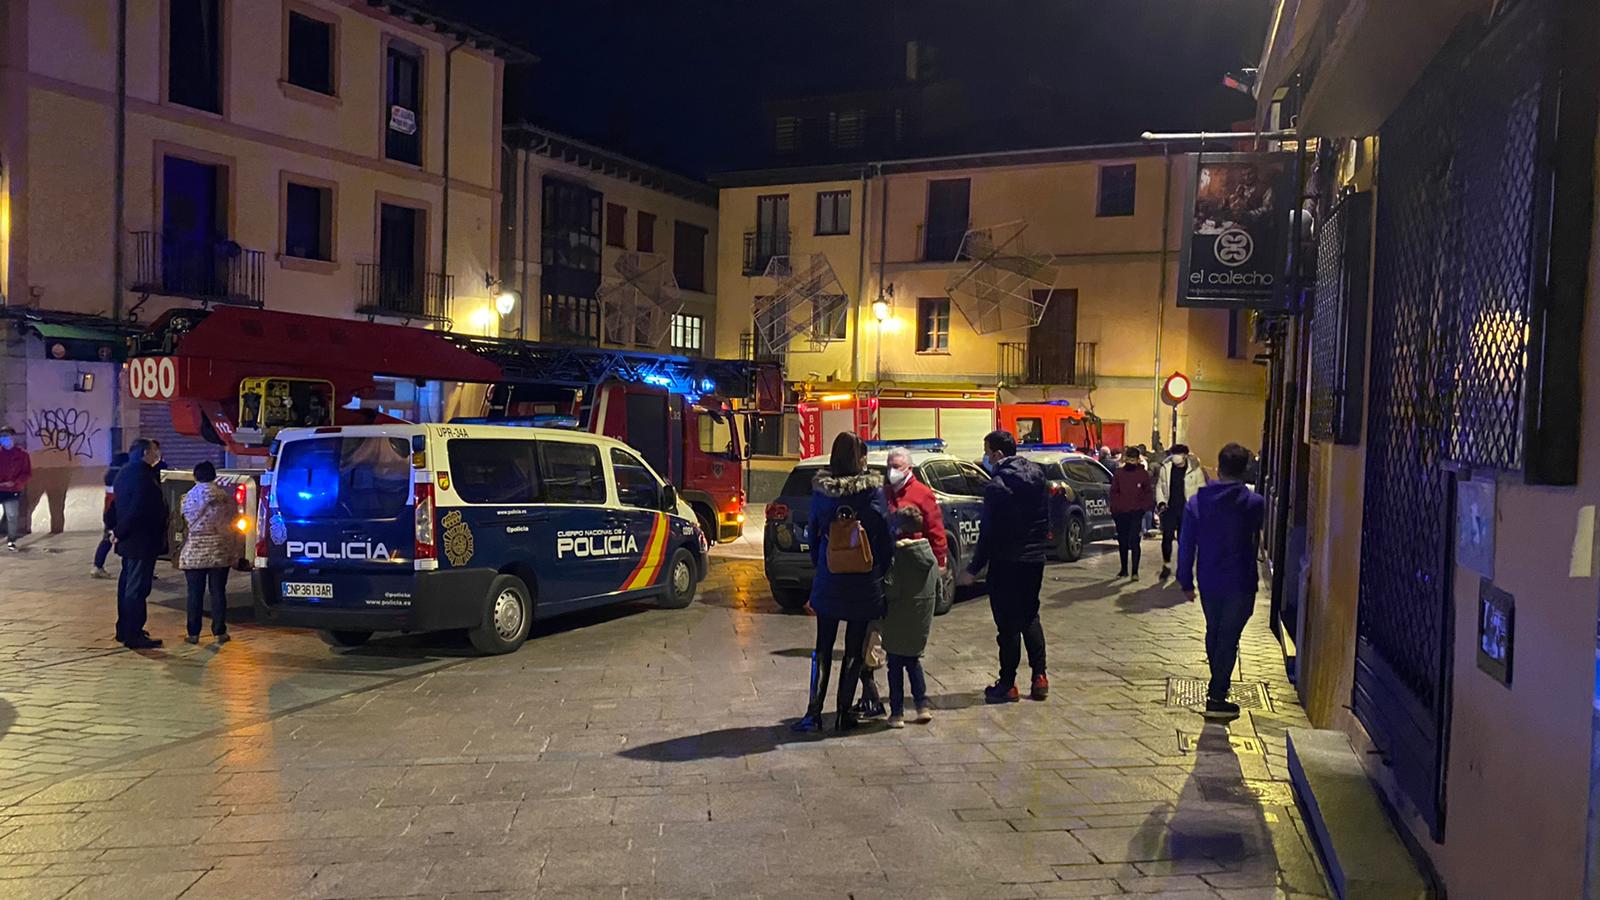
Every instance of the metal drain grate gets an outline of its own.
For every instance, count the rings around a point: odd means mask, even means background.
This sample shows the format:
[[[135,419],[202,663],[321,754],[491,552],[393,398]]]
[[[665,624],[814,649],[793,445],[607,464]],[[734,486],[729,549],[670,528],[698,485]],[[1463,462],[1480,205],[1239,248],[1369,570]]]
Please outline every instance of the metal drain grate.
[[[1203,707],[1206,700],[1208,684],[1205,680],[1193,678],[1169,677],[1167,682],[1166,705],[1181,707]],[[1245,710],[1256,710],[1268,712],[1273,710],[1267,684],[1263,682],[1234,683],[1230,688],[1229,700]]]
[[[1214,802],[1259,804],[1271,806],[1289,806],[1295,803],[1293,788],[1290,783],[1265,780],[1238,780],[1215,778],[1196,778],[1202,799]]]
[[[1180,752],[1186,754],[1198,752],[1221,752],[1220,739],[1222,735],[1200,734],[1182,731],[1177,731],[1177,739]],[[1225,737],[1232,752],[1259,755],[1264,752],[1261,742],[1255,738],[1229,734]]]

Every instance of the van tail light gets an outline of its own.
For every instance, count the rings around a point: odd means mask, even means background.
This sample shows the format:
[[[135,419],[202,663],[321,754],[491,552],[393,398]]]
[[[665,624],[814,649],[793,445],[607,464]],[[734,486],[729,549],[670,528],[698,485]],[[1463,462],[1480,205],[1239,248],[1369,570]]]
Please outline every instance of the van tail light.
[[[765,516],[768,521],[782,521],[789,519],[790,511],[786,504],[775,501],[768,504],[765,509]]]
[[[415,537],[414,560],[437,560],[437,546],[435,542],[434,511],[434,486],[430,483],[419,483],[415,485],[416,494],[415,513]]]
[[[236,486],[234,494],[236,503],[242,510],[245,507],[248,496],[248,491],[246,485],[240,484]]]
[[[264,484],[259,490],[255,528],[255,567],[260,568],[265,567],[268,554],[268,546],[270,511],[268,503],[271,492]]]

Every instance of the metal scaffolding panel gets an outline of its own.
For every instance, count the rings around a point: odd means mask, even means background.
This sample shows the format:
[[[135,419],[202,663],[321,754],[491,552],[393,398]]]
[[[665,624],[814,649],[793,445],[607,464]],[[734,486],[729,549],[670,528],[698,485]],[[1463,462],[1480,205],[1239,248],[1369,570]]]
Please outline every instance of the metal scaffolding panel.
[[[663,255],[627,251],[619,256],[613,266],[616,276],[602,284],[595,294],[600,306],[605,341],[614,344],[659,348],[664,345],[670,331],[672,317],[683,308],[684,302],[668,261]]]
[[[844,338],[847,332],[848,296],[825,254],[814,253],[804,256],[776,256],[771,259],[763,276],[775,282],[772,293],[754,297],[753,310],[756,332],[762,349],[773,354],[785,353],[794,339],[805,337],[816,347]]]
[[[1017,221],[966,231],[956,260],[971,263],[965,270],[952,273],[947,282],[947,291],[952,301],[976,333],[983,334],[1037,326],[1042,320],[1057,273],[1052,254],[1028,254],[1023,239],[1028,223]]]

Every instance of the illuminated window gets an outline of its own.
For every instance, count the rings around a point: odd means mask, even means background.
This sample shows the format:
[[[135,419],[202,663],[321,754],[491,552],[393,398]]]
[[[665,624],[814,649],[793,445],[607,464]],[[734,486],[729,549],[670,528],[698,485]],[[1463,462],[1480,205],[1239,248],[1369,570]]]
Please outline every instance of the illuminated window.
[[[671,345],[673,350],[686,353],[699,353],[703,351],[703,317],[698,315],[684,314],[673,314],[671,322]]]
[[[949,351],[950,302],[948,298],[923,298],[918,301],[917,314],[918,330],[917,334],[916,351],[920,353],[943,353]]]

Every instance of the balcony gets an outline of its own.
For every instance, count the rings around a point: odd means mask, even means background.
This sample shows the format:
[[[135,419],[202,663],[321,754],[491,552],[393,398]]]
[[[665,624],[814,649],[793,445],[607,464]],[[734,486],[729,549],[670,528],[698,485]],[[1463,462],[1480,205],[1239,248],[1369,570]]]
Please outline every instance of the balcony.
[[[440,273],[424,273],[408,267],[385,266],[375,263],[362,263],[358,265],[359,293],[356,314],[449,323],[449,304],[453,297],[453,276]]]
[[[775,353],[770,349],[751,332],[743,332],[740,336],[740,358],[745,361],[775,363],[782,365],[786,362],[787,346]]]
[[[216,303],[260,307],[264,305],[264,251],[245,249],[231,240],[199,240],[169,238],[154,231],[131,232],[129,289],[140,294],[187,298],[206,304]]]
[[[919,224],[916,229],[916,246],[920,254],[919,261],[926,262],[952,262],[958,259],[968,228],[964,227],[958,230],[945,230],[928,232],[926,224]]]
[[[1039,334],[1038,339],[1024,342],[1001,342],[998,346],[998,374],[1000,382],[1005,385],[1043,385],[1093,388],[1095,384],[1096,343],[1082,342],[1060,347],[1048,346],[1048,336]],[[1070,354],[1063,352],[1068,347],[1073,348]]]
[[[743,274],[748,277],[764,275],[771,260],[775,257],[787,257],[790,253],[790,234],[788,230],[768,230],[754,229],[744,232]]]

